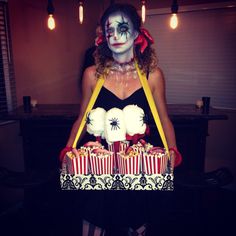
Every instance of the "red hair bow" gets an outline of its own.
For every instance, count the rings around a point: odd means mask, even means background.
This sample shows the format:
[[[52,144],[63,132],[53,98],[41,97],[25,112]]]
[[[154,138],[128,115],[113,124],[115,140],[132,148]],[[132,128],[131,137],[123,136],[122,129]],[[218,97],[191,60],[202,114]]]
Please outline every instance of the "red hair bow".
[[[134,45],[140,45],[140,50],[142,54],[150,42],[151,45],[152,43],[153,45],[154,41],[152,37],[148,31],[149,30],[147,30],[143,28],[141,28],[140,31],[140,33],[136,39],[134,43],[136,44]],[[149,43],[148,41],[149,39]]]
[[[104,38],[103,35],[98,36],[95,40],[95,46],[98,46],[104,42]]]

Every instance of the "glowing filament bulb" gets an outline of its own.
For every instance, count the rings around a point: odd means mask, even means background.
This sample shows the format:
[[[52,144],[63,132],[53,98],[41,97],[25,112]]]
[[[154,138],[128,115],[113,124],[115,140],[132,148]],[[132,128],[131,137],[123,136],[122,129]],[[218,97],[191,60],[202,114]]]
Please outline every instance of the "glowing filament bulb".
[[[141,10],[142,22],[144,23],[145,22],[146,10],[145,5],[143,2]]]
[[[47,25],[48,23],[48,27],[50,30],[54,30],[55,28],[55,21],[52,14],[49,14],[48,20]]]
[[[79,21],[81,25],[83,22],[83,6],[81,1],[79,4]]]
[[[172,29],[176,29],[178,25],[178,18],[176,13],[173,13],[170,20],[170,26]]]

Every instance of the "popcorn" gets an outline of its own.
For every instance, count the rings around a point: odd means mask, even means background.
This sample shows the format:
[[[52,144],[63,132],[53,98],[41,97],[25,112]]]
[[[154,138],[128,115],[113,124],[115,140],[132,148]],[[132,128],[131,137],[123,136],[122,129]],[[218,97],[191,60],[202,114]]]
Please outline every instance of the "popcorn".
[[[95,141],[90,141],[84,144],[85,147],[93,147],[94,148],[103,146],[100,144],[102,143],[100,143],[96,141],[94,142]]]
[[[137,143],[132,145],[131,148],[135,151],[141,154],[142,155],[145,150],[145,147],[139,142]]]
[[[123,151],[125,151],[129,146],[129,141],[122,141],[118,143],[118,150],[117,150],[118,152]],[[108,150],[114,152],[115,152],[115,146],[114,142],[109,144],[108,145]]]
[[[91,141],[88,142],[83,145],[85,146],[81,146],[80,149],[86,152],[88,157],[89,158],[92,152],[93,153],[95,150],[100,149],[98,150],[105,149],[103,148],[105,147],[100,144],[102,143]],[[90,164],[89,166],[89,172],[90,170]]]
[[[167,165],[169,160],[168,156],[164,149],[159,147],[155,147],[149,148],[153,145],[148,146],[148,151],[145,150],[145,146],[140,142],[129,147],[128,146],[128,142],[118,142],[120,151],[116,153],[113,148],[113,144],[109,146],[109,150],[104,149],[104,148],[100,143],[96,142],[89,142],[76,151],[79,153],[75,155],[72,151],[66,153],[66,156],[63,163],[63,168],[67,173],[72,174],[79,174],[86,175],[91,173],[97,175],[108,174],[112,174],[117,173],[117,169],[119,174],[140,174],[141,172],[147,174],[162,174],[166,172]]]
[[[73,152],[70,152],[72,151],[66,153],[65,161],[65,165],[66,167],[67,173],[72,174],[88,174],[88,156],[86,151],[79,149],[78,150],[79,156],[75,156]]]
[[[114,153],[114,169],[116,173],[118,168],[117,157],[117,153],[121,151],[126,151],[126,150],[129,146],[129,141],[119,141],[121,142],[112,143],[108,144],[108,150]]]
[[[131,136],[135,135],[136,134],[144,134],[146,130],[146,125],[144,120],[145,116],[143,109],[139,107],[136,105],[127,105],[123,110],[125,123],[126,127],[126,133]]]
[[[96,109],[91,110],[88,114],[86,124],[87,122],[87,131],[88,133],[93,135],[97,137],[98,136],[104,136],[104,127],[105,123],[104,123],[106,111],[102,108],[101,107],[97,107]]]
[[[91,173],[94,174],[100,175],[101,174],[113,174],[113,166],[114,160],[113,153],[106,150],[108,152],[104,152],[98,153],[100,152],[95,153],[91,153],[90,158],[89,156],[91,167]]]
[[[105,147],[103,146],[102,145],[102,144],[96,141],[97,142],[91,141],[90,141],[86,143],[85,142],[84,146],[81,147],[81,149],[86,151],[90,154],[92,151],[99,148],[99,149],[103,149]]]
[[[140,174],[141,170],[141,157],[139,153],[132,151],[131,151],[127,154],[123,151],[117,153],[118,167],[119,174]]]
[[[168,156],[166,153],[157,151],[156,152],[148,153],[143,153],[143,159],[142,157],[143,165],[142,163],[143,171],[146,174],[162,174],[166,172],[167,165],[168,161]]]
[[[148,144],[145,140],[141,139],[140,139],[138,143],[139,146],[140,144],[144,147],[144,151],[149,152],[152,148],[153,150],[153,145],[149,143]]]

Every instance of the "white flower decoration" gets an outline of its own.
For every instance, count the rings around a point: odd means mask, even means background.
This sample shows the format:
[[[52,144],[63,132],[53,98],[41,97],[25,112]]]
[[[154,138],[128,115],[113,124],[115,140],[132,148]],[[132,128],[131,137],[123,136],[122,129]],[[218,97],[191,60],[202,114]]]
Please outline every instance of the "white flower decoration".
[[[144,110],[136,105],[127,105],[123,110],[125,123],[126,125],[126,132],[127,134],[132,136],[136,134],[144,134],[146,130],[146,126],[144,118],[145,118]]]
[[[108,111],[107,112],[105,118],[105,129],[104,134],[107,142],[109,143],[117,141],[122,141],[126,139],[126,128],[124,120],[124,115],[122,110],[117,108],[113,108]]]
[[[95,109],[91,110],[88,114],[86,122],[87,124],[87,132],[95,136],[104,136],[104,130],[105,120],[105,116],[106,112],[105,109],[101,108],[102,107],[98,107]]]

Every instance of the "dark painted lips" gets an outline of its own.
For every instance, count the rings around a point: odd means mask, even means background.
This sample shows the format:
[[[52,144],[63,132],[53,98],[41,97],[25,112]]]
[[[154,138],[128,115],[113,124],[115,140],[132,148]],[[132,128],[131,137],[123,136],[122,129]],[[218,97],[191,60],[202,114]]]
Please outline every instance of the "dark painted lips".
[[[117,46],[121,46],[125,44],[126,43],[116,43],[112,44],[112,46],[116,47]]]

